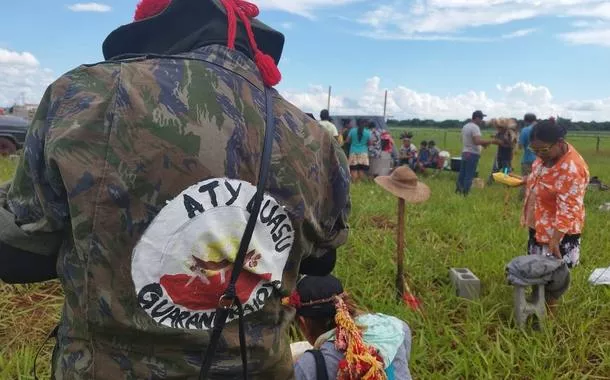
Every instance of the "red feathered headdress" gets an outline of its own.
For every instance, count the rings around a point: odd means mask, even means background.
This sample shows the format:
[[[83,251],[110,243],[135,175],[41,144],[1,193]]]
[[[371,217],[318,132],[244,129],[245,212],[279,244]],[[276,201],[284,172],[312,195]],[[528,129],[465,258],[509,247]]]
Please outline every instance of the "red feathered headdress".
[[[281,74],[272,57],[260,51],[257,45],[251,25],[250,19],[259,16],[259,10],[257,6],[249,2],[242,0],[221,0],[227,14],[228,24],[228,37],[227,46],[231,49],[235,49],[235,43],[237,27],[237,16],[241,20],[245,27],[249,42],[254,55],[254,61],[261,74],[264,84],[268,86],[274,86],[280,82],[281,78]],[[137,6],[135,14],[134,21],[139,21],[162,13],[169,5],[172,0],[141,0]]]

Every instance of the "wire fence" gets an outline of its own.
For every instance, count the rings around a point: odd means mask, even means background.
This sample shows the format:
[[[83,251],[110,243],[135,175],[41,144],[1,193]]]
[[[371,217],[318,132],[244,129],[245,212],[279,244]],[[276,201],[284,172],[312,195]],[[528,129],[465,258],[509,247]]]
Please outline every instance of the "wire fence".
[[[461,149],[461,130],[457,129],[412,128],[398,127],[391,127],[389,128],[395,140],[397,145],[401,145],[399,138],[405,133],[409,132],[413,134],[412,143],[418,145],[424,141],[434,141],[439,148],[451,151]],[[603,154],[610,154],[610,133],[606,132],[601,132],[597,133],[591,132],[570,131],[567,137],[568,141],[577,147],[577,149],[590,153]],[[482,132],[483,136],[488,138],[494,136],[494,131],[489,129],[484,129]]]

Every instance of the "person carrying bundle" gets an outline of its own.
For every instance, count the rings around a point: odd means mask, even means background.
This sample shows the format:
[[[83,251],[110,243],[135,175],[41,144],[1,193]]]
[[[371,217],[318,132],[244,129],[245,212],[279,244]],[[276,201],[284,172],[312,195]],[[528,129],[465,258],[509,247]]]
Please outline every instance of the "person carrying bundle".
[[[498,146],[498,147],[491,173],[487,183],[492,185],[493,181],[492,174],[501,171],[508,173],[512,172],[512,164],[514,148],[516,147],[518,138],[516,129],[518,124],[512,119],[501,118],[491,120],[491,125],[496,128],[497,133],[491,143]]]

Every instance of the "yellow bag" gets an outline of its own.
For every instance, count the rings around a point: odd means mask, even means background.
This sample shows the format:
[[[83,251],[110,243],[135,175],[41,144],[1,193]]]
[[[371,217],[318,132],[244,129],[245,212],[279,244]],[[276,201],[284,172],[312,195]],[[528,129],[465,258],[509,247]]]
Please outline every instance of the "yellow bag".
[[[494,181],[512,187],[516,187],[522,185],[524,180],[520,177],[513,175],[506,174],[502,172],[497,172],[492,174]]]

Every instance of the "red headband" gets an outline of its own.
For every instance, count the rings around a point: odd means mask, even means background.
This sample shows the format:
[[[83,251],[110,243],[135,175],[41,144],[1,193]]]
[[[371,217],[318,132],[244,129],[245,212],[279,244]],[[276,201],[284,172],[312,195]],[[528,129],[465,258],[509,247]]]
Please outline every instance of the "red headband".
[[[259,16],[259,10],[257,6],[249,2],[242,0],[221,0],[227,14],[228,25],[227,40],[227,47],[230,49],[235,49],[235,44],[237,25],[237,16],[241,20],[245,27],[251,49],[254,53],[254,61],[261,74],[262,79],[265,85],[270,86],[274,86],[280,82],[281,78],[281,74],[272,57],[259,50],[255,38],[250,21],[250,19]],[[134,21],[139,21],[159,14],[165,10],[169,5],[172,0],[141,0],[137,6],[135,14]]]

